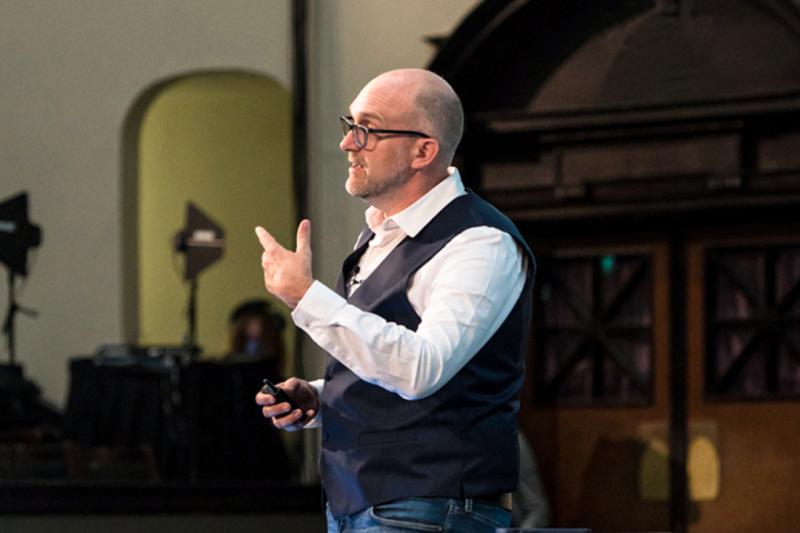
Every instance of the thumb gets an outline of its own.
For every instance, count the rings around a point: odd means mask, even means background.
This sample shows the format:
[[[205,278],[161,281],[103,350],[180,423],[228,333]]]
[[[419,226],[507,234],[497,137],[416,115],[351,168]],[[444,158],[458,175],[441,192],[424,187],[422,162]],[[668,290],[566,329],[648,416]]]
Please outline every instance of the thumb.
[[[311,254],[311,222],[307,219],[303,219],[298,226],[296,238],[296,253],[304,253]]]

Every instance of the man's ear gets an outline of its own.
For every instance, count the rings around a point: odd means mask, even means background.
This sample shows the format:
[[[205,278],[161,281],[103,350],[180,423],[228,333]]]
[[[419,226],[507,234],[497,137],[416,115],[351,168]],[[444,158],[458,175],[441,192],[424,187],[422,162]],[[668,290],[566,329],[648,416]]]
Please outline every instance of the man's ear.
[[[440,151],[440,146],[438,140],[431,138],[423,138],[418,140],[414,143],[413,154],[411,163],[411,167],[416,170],[420,170],[431,165],[436,159]]]

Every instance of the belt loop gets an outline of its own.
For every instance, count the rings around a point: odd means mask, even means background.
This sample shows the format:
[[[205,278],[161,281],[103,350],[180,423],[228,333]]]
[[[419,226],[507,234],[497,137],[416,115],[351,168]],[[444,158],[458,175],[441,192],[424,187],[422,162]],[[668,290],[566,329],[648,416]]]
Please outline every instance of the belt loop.
[[[466,498],[465,501],[465,512],[470,513],[472,512],[473,508],[473,498]]]

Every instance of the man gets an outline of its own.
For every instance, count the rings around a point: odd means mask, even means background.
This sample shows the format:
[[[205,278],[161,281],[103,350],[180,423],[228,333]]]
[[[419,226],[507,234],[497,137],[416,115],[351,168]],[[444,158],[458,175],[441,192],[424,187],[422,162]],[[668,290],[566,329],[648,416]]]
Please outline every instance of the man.
[[[341,118],[344,136],[339,147],[348,154],[347,192],[368,202],[367,226],[345,263],[335,292],[312,279],[309,220],[298,226],[296,252],[284,249],[262,228],[255,229],[261,243],[265,288],[291,308],[294,322],[330,354],[324,379],[311,383],[293,377],[280,385],[301,408],[295,409],[263,392],[255,399],[276,426],[288,430],[321,425],[323,433],[320,467],[326,498],[330,532],[369,531],[492,531],[510,522],[508,493],[515,489],[518,475],[517,398],[523,379],[522,359],[530,316],[535,259],[517,230],[509,220],[477,196],[464,190],[458,171],[450,166],[464,127],[460,100],[446,81],[427,70],[403,69],[383,74],[369,82],[350,105],[350,116]]]

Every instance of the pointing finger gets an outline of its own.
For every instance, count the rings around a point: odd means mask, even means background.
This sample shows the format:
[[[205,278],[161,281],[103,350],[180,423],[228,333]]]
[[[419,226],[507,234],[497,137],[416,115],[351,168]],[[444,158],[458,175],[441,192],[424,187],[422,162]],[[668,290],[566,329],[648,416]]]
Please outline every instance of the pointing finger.
[[[255,227],[255,232],[262,247],[266,250],[275,246],[280,246],[267,230],[260,226]]]

